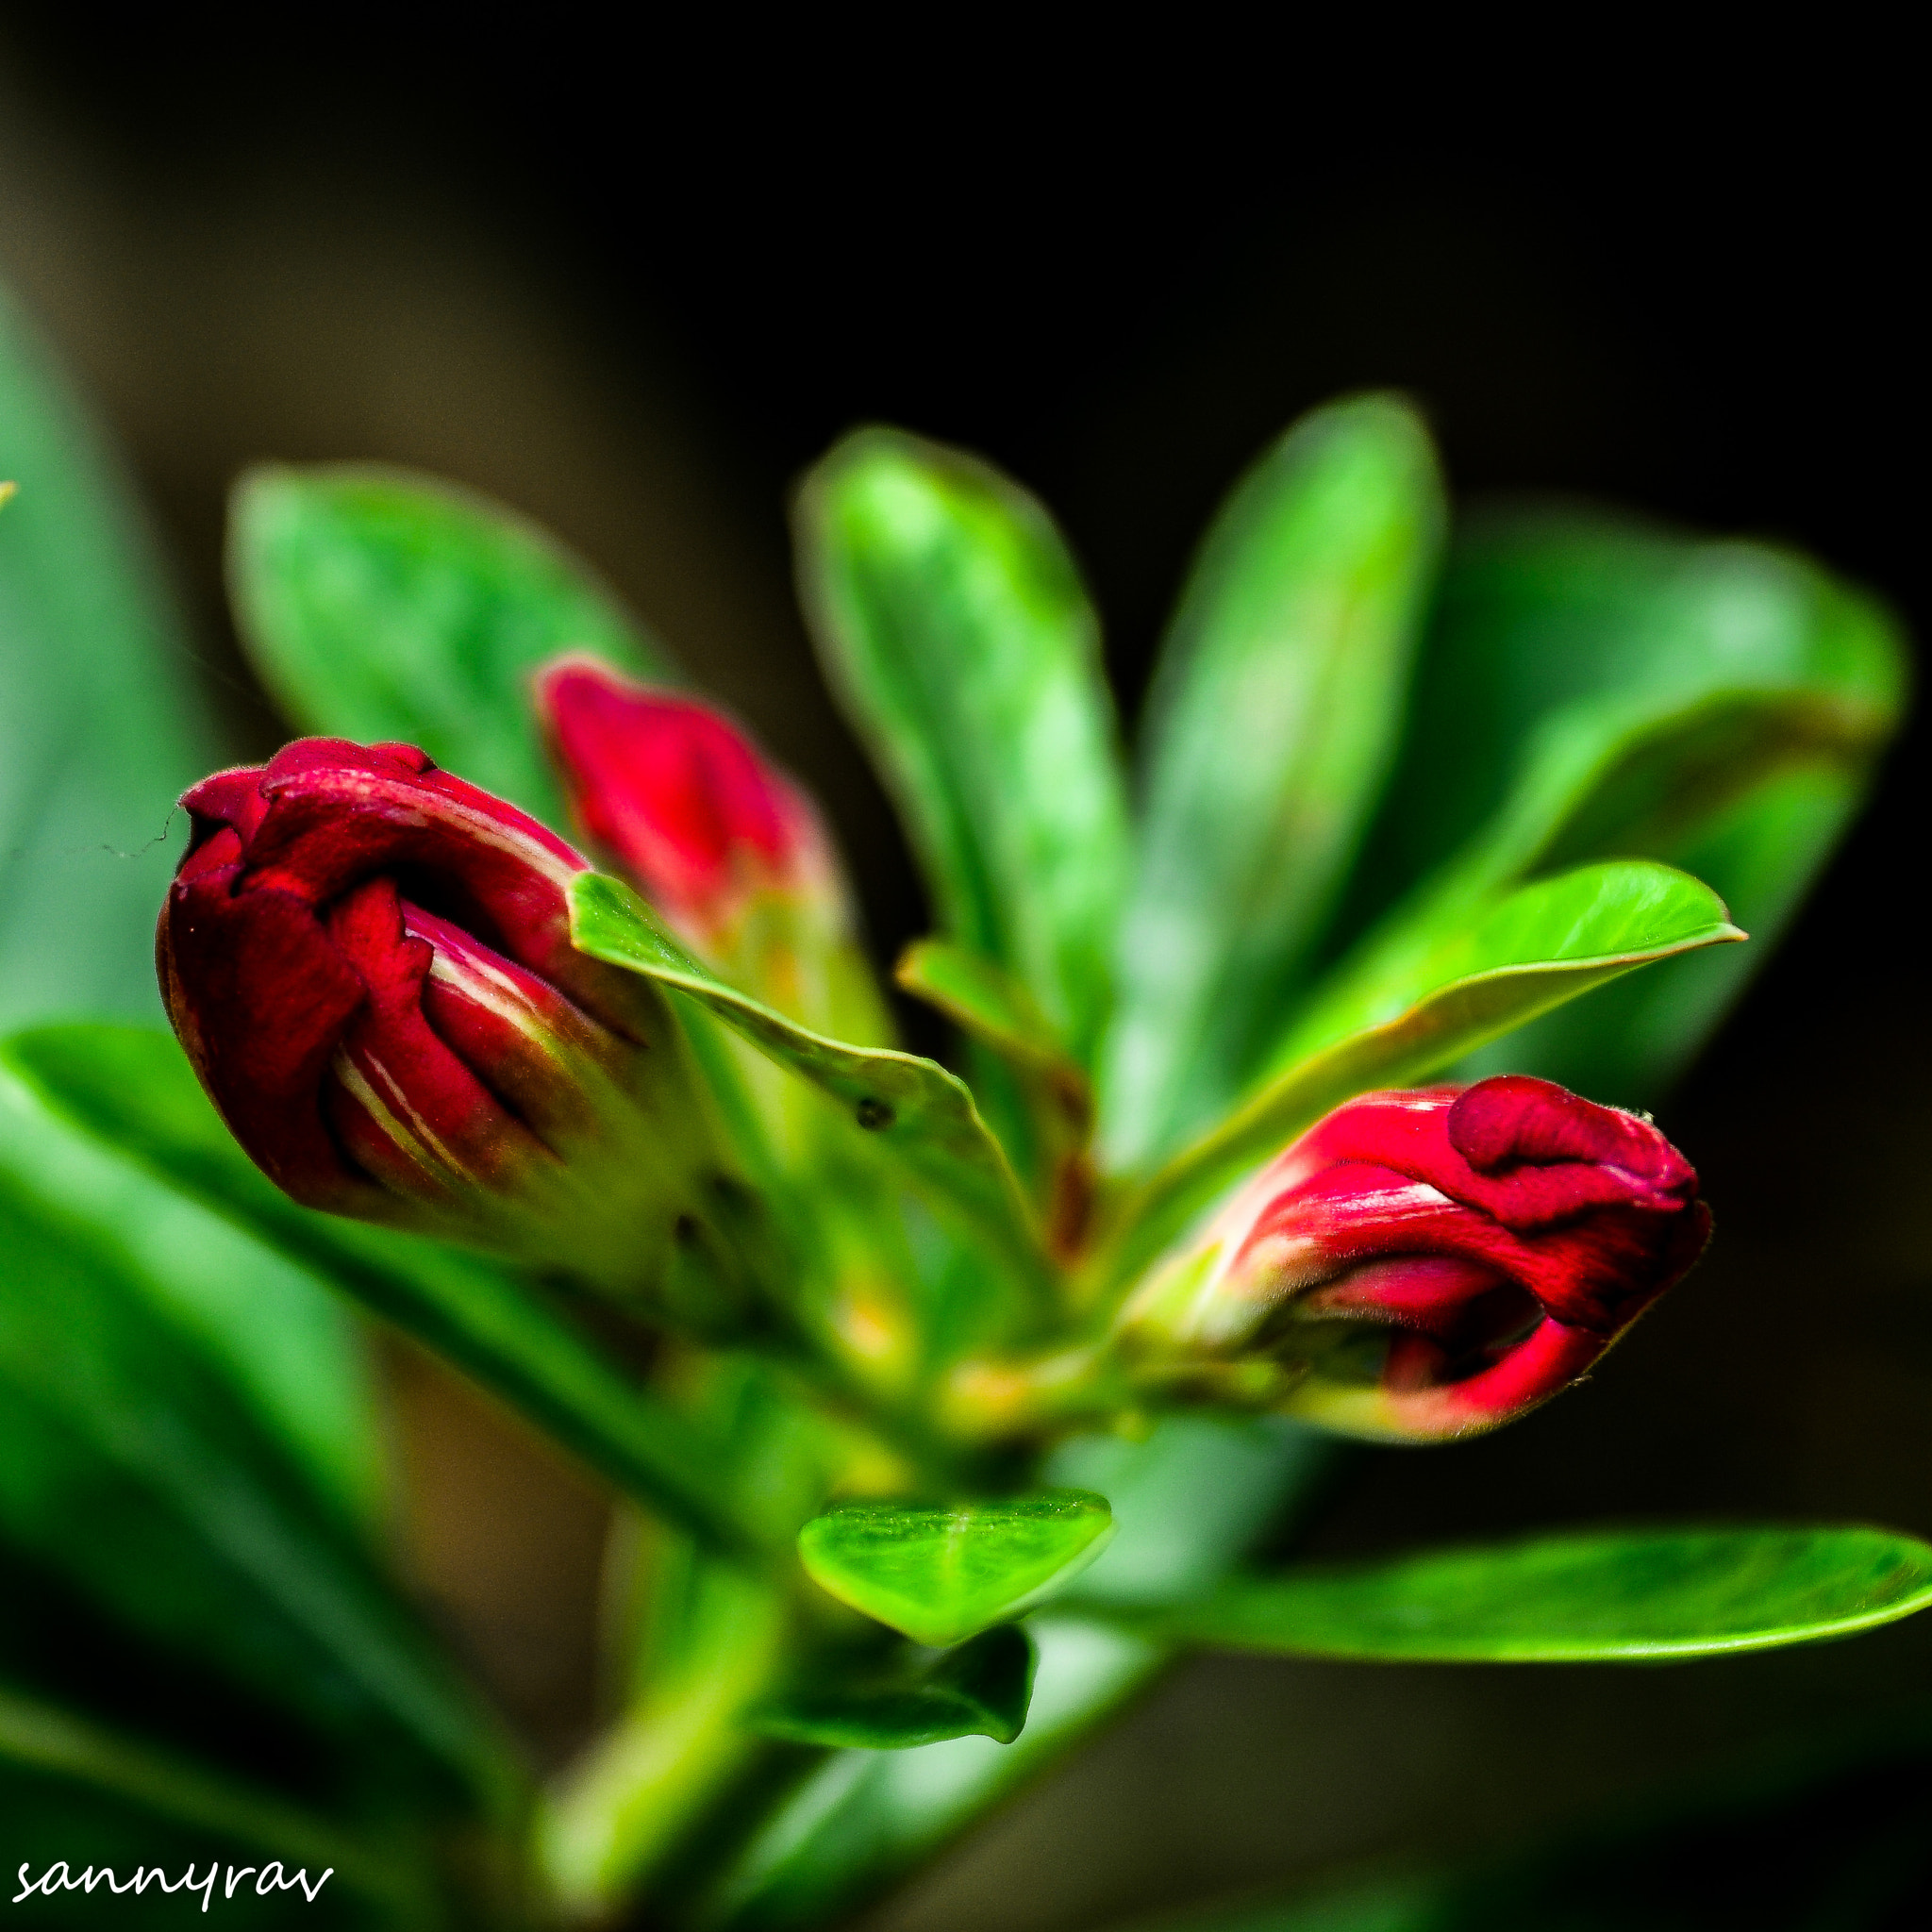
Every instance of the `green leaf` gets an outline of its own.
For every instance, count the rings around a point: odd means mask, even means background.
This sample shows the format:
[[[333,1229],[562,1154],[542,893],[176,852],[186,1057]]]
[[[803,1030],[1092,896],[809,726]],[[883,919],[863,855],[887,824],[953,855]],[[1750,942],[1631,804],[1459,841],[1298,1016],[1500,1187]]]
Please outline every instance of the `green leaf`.
[[[1369,396],[1331,405],[1301,420],[1260,458],[1230,495],[1206,538],[1164,647],[1143,731],[1144,824],[1136,876],[1119,943],[1119,998],[1102,1078],[1103,1147],[1112,1166],[1135,1166],[1211,1118],[1243,1081],[1275,1029],[1285,998],[1326,919],[1389,774],[1446,512],[1427,430],[1396,397]]]
[[[609,1362],[529,1285],[481,1259],[439,1244],[301,1208],[273,1187],[248,1160],[213,1110],[171,1036],[134,1028],[78,1025],[38,1029],[5,1042],[0,1058],[62,1112],[447,1357],[621,1487],[722,1551],[741,1555],[769,1545],[767,1532],[738,1507],[720,1474],[719,1447],[671,1406]]]
[[[1024,984],[1076,1058],[1090,1055],[1108,1008],[1112,939],[1128,864],[1128,826],[1111,705],[1100,666],[1097,624],[1061,538],[1038,502],[980,461],[898,432],[871,428],[845,439],[809,475],[797,503],[796,536],[801,593],[830,680],[896,796],[947,935],[1004,966]]]
[[[162,1182],[135,1161],[118,1157],[58,1113],[12,1066],[0,1042],[0,1164],[41,1202],[79,1222],[122,1259],[124,1279],[215,1370],[310,1479],[317,1494],[344,1519],[373,1530],[386,1520],[390,1505],[384,1431],[369,1363],[348,1312],[317,1276]]]
[[[1057,1605],[1030,1621],[1040,1657],[1025,1731],[1010,1747],[970,1737],[904,1753],[836,1752],[736,1848],[722,1849],[705,1863],[693,1921],[739,1932],[808,1932],[855,1911],[1058,1760],[1124,1703],[1156,1680],[1173,1652],[1140,1633],[1100,1625]],[[1190,1418],[1166,1422],[1141,1443],[1090,1438],[1062,1446],[1050,1470],[1056,1482],[1106,1482],[1121,1531],[1079,1583],[1080,1595],[1145,1603],[1208,1583],[1282,1509],[1308,1498],[1327,1478],[1338,1451],[1330,1440],[1284,1423],[1228,1423]]]
[[[1399,1661],[1579,1662],[1696,1657],[1766,1649],[1854,1634],[1932,1607],[1932,1546],[1901,1533],[1860,1527],[1662,1528],[1585,1532],[1230,1581],[1198,1601],[1154,1613],[1153,1625],[1170,1640],[1289,1655]]]
[[[566,831],[565,808],[544,752],[527,685],[534,670],[566,649],[588,649],[625,671],[661,682],[678,680],[660,650],[589,567],[534,525],[483,497],[407,470],[334,466],[255,469],[240,482],[232,503],[228,570],[237,622],[263,680],[300,729],[366,741],[400,739],[420,745],[444,767]]]
[[[1011,1499],[941,1506],[861,1501],[845,1503],[813,1519],[798,1535],[799,1553],[808,1574],[830,1595],[924,1644],[945,1647],[1021,1613],[1060,1589],[1099,1555],[1114,1527],[1107,1501],[1086,1491],[1059,1490]]]
[[[934,1007],[965,1031],[1018,1066],[1082,1079],[1078,1068],[1069,1061],[1057,1034],[1024,986],[991,960],[966,947],[928,938],[910,944],[895,967],[894,979],[900,987]]]
[[[125,1625],[334,1736],[350,1730],[413,1744],[492,1805],[506,1799],[516,1778],[500,1738],[340,1519],[317,1507],[313,1492],[227,1387],[155,1311],[156,1294],[128,1280],[130,1258],[92,1226],[36,1196],[19,1175],[0,1167],[0,1243],[9,1258],[6,1292],[0,1295],[0,1533]]]
[[[175,859],[172,815],[180,791],[223,759],[218,742],[197,709],[193,658],[122,467],[19,313],[0,290],[0,467],[20,491],[0,512],[0,1024],[75,1008],[158,1017],[151,933]]]
[[[796,1687],[748,1713],[746,1724],[761,1735],[791,1742],[834,1747],[895,1750],[913,1748],[965,1736],[983,1736],[1009,1745],[1024,1729],[1038,1655],[1024,1629],[1002,1624],[921,1667],[908,1669],[902,1657],[899,1670]]]
[[[1906,702],[1907,657],[1898,628],[1885,609],[1799,557],[1746,542],[1692,542],[1628,521],[1546,510],[1480,519],[1454,545],[1438,616],[1421,665],[1407,742],[1341,924],[1373,949],[1401,931],[1457,922],[1470,903],[1516,879],[1591,858],[1649,857],[1704,876],[1762,943],[1744,953],[1685,961],[1524,1036],[1503,1060],[1634,1103],[1653,1093],[1682,1065],[1762,958],[1850,819]]]
[[[711,973],[666,933],[645,903],[624,882],[594,873],[579,874],[571,885],[572,935],[577,949],[691,996],[771,1058],[824,1090],[846,1108],[856,1126],[896,1154],[932,1200],[996,1251],[1024,1284],[1043,1301],[1052,1292],[1030,1214],[1000,1145],[987,1130],[966,1086],[936,1062],[891,1049],[857,1047],[816,1035]]]
[[[1742,940],[1715,895],[1696,880],[1656,864],[1608,861],[1578,868],[1471,907],[1466,924],[1419,929],[1412,951],[1391,944],[1336,977],[1282,1047],[1283,1066],[1227,1118],[1116,1209],[1114,1233],[1092,1263],[1097,1274],[1112,1281],[1128,1278],[1208,1201],[1342,1101],[1370,1089],[1410,1085],[1539,1014],[1638,967],[1700,948]]]

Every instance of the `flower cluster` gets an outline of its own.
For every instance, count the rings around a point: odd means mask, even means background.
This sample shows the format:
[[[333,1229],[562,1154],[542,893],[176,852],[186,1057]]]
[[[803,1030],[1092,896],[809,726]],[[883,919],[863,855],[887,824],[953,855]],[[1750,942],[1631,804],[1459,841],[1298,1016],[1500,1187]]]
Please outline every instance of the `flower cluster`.
[[[272,1180],[306,1205],[453,1238],[635,1296],[652,1292],[722,1165],[672,1012],[645,982],[596,962],[571,944],[568,885],[589,861],[532,818],[444,773],[412,746],[309,740],[291,744],[262,768],[219,773],[187,793],[194,835],[160,920],[158,949],[164,1000],[190,1059],[239,1140]],[[1352,1434],[1418,1441],[1460,1436],[1516,1417],[1578,1377],[1695,1261],[1709,1233],[1693,1170],[1651,1124],[1533,1078],[1506,1075],[1468,1087],[1366,1094],[1336,1108],[1235,1193],[1204,1229],[1155,1267],[1120,1309],[1113,1344],[1144,1392],[1288,1410]],[[815,808],[725,717],[686,697],[627,683],[588,658],[565,658],[538,679],[539,709],[582,824],[697,952],[758,978],[741,939],[761,907],[817,908],[819,939],[850,948],[840,873]],[[758,990],[796,994],[810,949],[791,924],[786,967]]]

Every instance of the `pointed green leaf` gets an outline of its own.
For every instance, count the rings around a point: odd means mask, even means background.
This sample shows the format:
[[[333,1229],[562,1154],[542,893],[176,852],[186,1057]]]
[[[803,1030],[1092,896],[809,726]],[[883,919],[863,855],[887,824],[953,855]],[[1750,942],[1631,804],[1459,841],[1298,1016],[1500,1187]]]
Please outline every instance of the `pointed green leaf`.
[[[208,1101],[171,1036],[136,1028],[75,1025],[37,1029],[6,1041],[0,1059],[62,1112],[450,1359],[623,1488],[720,1550],[740,1554],[763,1548],[769,1537],[736,1507],[720,1476],[718,1446],[665,1402],[606,1358],[532,1287],[482,1259],[436,1243],[304,1209],[275,1190],[242,1152]]]
[[[1863,1527],[1768,1526],[1759,1528],[1658,1528],[1574,1533],[1514,1543],[1436,1552],[1387,1561],[1320,1567],[1228,1582],[1198,1601],[1154,1613],[1153,1624],[1173,1640],[1274,1653],[1375,1660],[1547,1662],[1644,1660],[1731,1654],[1841,1637],[1932,1607],[1932,1545],[1900,1533]]]
[[[774,1059],[820,1087],[847,1108],[856,1127],[896,1154],[940,1208],[948,1210],[996,1251],[1024,1285],[1042,1297],[1051,1292],[1027,1208],[1002,1149],[982,1122],[965,1084],[933,1061],[891,1049],[857,1047],[816,1035],[715,975],[667,934],[644,902],[623,882],[600,874],[582,874],[571,885],[572,940],[579,950],[692,997]]]
[[[151,931],[178,848],[174,809],[179,791],[222,760],[222,747],[198,706],[194,658],[121,464],[6,292],[0,290],[0,470],[19,490],[0,513],[0,1025],[75,1008],[158,1018]]]
[[[1294,425],[1238,484],[1207,536],[1165,644],[1143,731],[1145,813],[1139,862],[1119,946],[1119,1000],[1103,1068],[1102,1142],[1111,1166],[1133,1166],[1205,1123],[1237,1091],[1270,1041],[1291,984],[1319,935],[1381,791],[1396,747],[1413,656],[1446,517],[1428,432],[1399,398],[1371,395],[1320,408]]]
[[[945,1647],[1019,1614],[1060,1589],[1098,1556],[1114,1529],[1107,1501],[1088,1491],[1061,1490],[1011,1499],[943,1506],[871,1502],[847,1502],[816,1518],[799,1533],[799,1554],[809,1576],[831,1595],[922,1643]]]
[[[739,1932],[807,1932],[853,1913],[1057,1761],[1121,1705],[1156,1679],[1173,1652],[1142,1634],[1101,1625],[1053,1607],[1029,1624],[1040,1656],[1025,1731],[1010,1747],[969,1737],[906,1753],[835,1753],[729,1854],[708,1862],[693,1919]],[[1226,1567],[1268,1522],[1324,1485],[1336,1452],[1332,1441],[1291,1425],[1185,1419],[1166,1422],[1144,1442],[1084,1441],[1065,1445],[1055,1460],[1054,1478],[1077,1485],[1104,1479],[1116,1498],[1120,1533],[1079,1583],[1080,1595],[1142,1603],[1197,1590]]]
[[[1128,861],[1127,818],[1109,697],[1100,669],[1097,624],[1060,537],[1039,503],[982,462],[901,433],[873,428],[847,438],[811,474],[799,496],[796,523],[800,590],[829,678],[898,801],[947,935],[1003,965],[1025,985],[1076,1058],[1090,1054],[1108,1007],[1112,937]]]
[[[960,1737],[983,1736],[1009,1745],[1024,1729],[1036,1665],[1036,1649],[1023,1628],[1002,1624],[930,1662],[910,1668],[903,1657],[898,1670],[798,1687],[751,1711],[745,1723],[762,1735],[792,1742],[833,1747],[896,1750],[913,1748]]]
[[[400,739],[422,746],[440,763],[565,831],[565,810],[541,741],[527,685],[536,667],[565,649],[589,649],[629,673],[666,682],[677,679],[660,650],[589,567],[534,525],[485,498],[426,475],[369,466],[256,469],[238,485],[231,509],[228,571],[237,621],[262,678],[300,729],[366,741]]]
[[[1407,741],[1341,923],[1367,949],[1464,918],[1468,905],[1515,879],[1599,857],[1649,857],[1706,877],[1761,944],[1742,953],[1681,961],[1540,1026],[1496,1058],[1633,1104],[1655,1092],[1688,1058],[1766,952],[1853,814],[1906,701],[1907,656],[1897,626],[1882,607],[1798,557],[1750,543],[1691,541],[1627,521],[1545,510],[1481,519],[1457,541],[1419,675]]]
[[[1642,965],[1746,937],[1727,921],[1724,906],[1701,882],[1661,866],[1638,861],[1591,865],[1521,888],[1473,908],[1469,924],[1427,932],[1428,945],[1407,955],[1392,947],[1335,980],[1282,1048],[1283,1066],[1218,1127],[1186,1151],[1117,1210],[1116,1234],[1093,1265],[1114,1282],[1130,1277],[1197,1209],[1340,1103],[1366,1090],[1412,1084],[1537,1015]]]

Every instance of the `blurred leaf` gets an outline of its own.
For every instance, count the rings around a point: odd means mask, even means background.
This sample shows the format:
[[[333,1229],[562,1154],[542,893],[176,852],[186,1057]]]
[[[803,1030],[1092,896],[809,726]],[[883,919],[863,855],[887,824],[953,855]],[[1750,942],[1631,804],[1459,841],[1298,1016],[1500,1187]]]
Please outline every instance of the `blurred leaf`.
[[[1162,1637],[1236,1649],[1369,1660],[1541,1662],[1650,1660],[1731,1654],[1840,1637],[1897,1620],[1932,1606],[1932,1546],[1901,1533],[1857,1527],[1774,1527],[1591,1531],[1226,1581],[1196,1603],[1173,1605],[1152,1616]]]
[[[1422,661],[1407,741],[1343,922],[1372,952],[1457,918],[1466,905],[1518,878],[1601,857],[1649,857],[1702,875],[1761,942],[1750,953],[1694,959],[1541,1027],[1493,1058],[1633,1103],[1654,1094],[1685,1062],[1774,940],[1854,811],[1906,702],[1907,658],[1897,625],[1876,603],[1795,556],[1743,542],[1694,542],[1613,518],[1543,510],[1475,523],[1454,545],[1437,621]]]
[[[1184,1152],[1116,1209],[1115,1231],[1092,1265],[1113,1283],[1129,1278],[1205,1204],[1336,1106],[1364,1090],[1411,1085],[1524,1022],[1639,967],[1692,950],[1741,940],[1720,900],[1697,880],[1648,862],[1607,862],[1577,868],[1464,908],[1465,916],[1413,934],[1411,950],[1390,945],[1337,974],[1283,1045],[1283,1067],[1215,1129]]]
[[[845,439],[807,477],[795,516],[800,591],[830,680],[897,798],[946,935],[1004,966],[1024,984],[1076,1058],[1091,1055],[1109,1005],[1112,940],[1129,859],[1127,820],[1111,704],[1100,667],[1097,623],[1060,536],[1035,499],[977,460],[895,431],[871,428]]]
[[[983,1736],[1009,1745],[1024,1729],[1036,1663],[1036,1650],[1024,1629],[1003,1624],[915,1669],[903,1657],[895,1672],[847,1678],[827,1672],[822,1681],[796,1687],[749,1712],[746,1724],[765,1737],[799,1743],[848,1748],[901,1750],[968,1736]]]
[[[118,1257],[125,1281],[197,1347],[342,1517],[373,1530],[385,1520],[389,1504],[383,1432],[368,1361],[348,1314],[320,1280],[127,1159],[118,1158],[58,1113],[13,1069],[0,1041],[0,1163],[34,1198],[88,1225],[95,1239]]]
[[[938,1208],[948,1210],[996,1250],[1023,1283],[1043,1300],[1051,1291],[1028,1209],[999,1144],[988,1132],[964,1084],[935,1062],[891,1049],[857,1047],[814,1034],[712,974],[666,933],[644,902],[622,881],[592,872],[576,876],[570,888],[573,942],[579,950],[694,998],[768,1056],[822,1089],[847,1108],[856,1125],[901,1158],[909,1175],[924,1185]]]
[[[1091,1085],[1084,1070],[1068,1056],[1024,988],[985,958],[944,941],[924,940],[909,945],[894,971],[897,985],[930,1004],[962,1029],[975,1049],[971,1074],[976,1096],[1009,1150],[1023,1142],[1028,1157],[1022,1165],[1033,1175],[1049,1241],[1069,1199],[1081,1219],[1091,1198],[1088,1151],[1093,1117]],[[1024,1126],[1014,1127],[1012,1116],[1024,1109]]]
[[[170,820],[178,792],[223,758],[196,701],[191,654],[125,475],[44,350],[0,290],[0,466],[20,491],[0,512],[0,1025],[56,1010],[158,1015],[150,935],[175,861]]]
[[[1120,997],[1105,1059],[1102,1143],[1111,1166],[1135,1166],[1209,1120],[1242,1083],[1275,1028],[1289,990],[1325,921],[1389,774],[1401,725],[1412,657],[1441,541],[1446,510],[1427,431],[1412,410],[1395,397],[1368,396],[1331,405],[1302,419],[1254,465],[1222,508],[1203,544],[1164,646],[1141,735],[1146,815],[1136,875],[1118,946]]]
[[[18,1176],[0,1168],[0,1242],[9,1257],[0,1333],[0,1531],[127,1624],[323,1729],[406,1737],[492,1803],[504,1799],[515,1777],[498,1737],[384,1579],[229,1391],[127,1279],[127,1260],[90,1224],[33,1197]]]
[[[190,1856],[198,1874],[217,1849],[236,1868],[251,1854],[282,1865],[284,1877],[305,1870],[313,1888],[330,1872],[337,1894],[358,1899],[362,1915],[375,1907],[379,1921],[417,1927],[443,1924],[424,1866],[404,1843],[375,1841],[176,1755],[117,1734],[85,1718],[0,1688],[0,1798],[13,1841],[24,1850],[36,1824],[26,1876],[37,1882],[63,1849],[86,1858],[72,1876],[121,1858],[114,1877],[125,1890],[138,1863],[146,1867],[161,1853],[164,1872],[177,1881]],[[255,1908],[254,1924],[286,1911],[288,1900]],[[254,1889],[244,1882],[224,1905],[241,1900],[246,1916]],[[313,1903],[335,1903],[322,1888]],[[117,1851],[112,1838],[120,1836],[129,1851]]]
[[[1062,1588],[1102,1551],[1114,1527],[1108,1504],[1090,1491],[1060,1490],[1008,1499],[938,1506],[866,1501],[847,1502],[813,1519],[799,1532],[798,1552],[808,1575],[832,1596],[923,1643],[937,1647],[954,1645],[996,1623],[1008,1621]]]
[[[482,1259],[436,1243],[305,1209],[283,1195],[252,1165],[209,1105],[172,1036],[135,1028],[77,1025],[39,1029],[6,1041],[0,1058],[62,1112],[447,1357],[616,1483],[723,1550],[741,1553],[760,1548],[764,1534],[735,1508],[720,1481],[718,1446],[660,1398],[608,1362],[570,1323],[550,1309],[534,1289]]]
[[[1079,1072],[1067,1058],[1057,1035],[1025,989],[993,962],[965,947],[929,938],[910,944],[894,969],[895,982],[942,1013],[968,1033],[1020,1066],[1057,1072],[1064,1068],[1077,1079]]]
[[[1140,1635],[1105,1627],[1055,1606],[1029,1622],[1040,1657],[1025,1730],[1011,1746],[970,1737],[905,1752],[836,1752],[766,1818],[746,1821],[741,1843],[716,1849],[699,1875],[691,1920],[726,1932],[808,1932],[856,1910],[1059,1758],[1158,1675],[1173,1653]],[[1139,1599],[1205,1583],[1240,1554],[1267,1523],[1325,1481],[1337,1451],[1332,1441],[1285,1423],[1226,1423],[1190,1419],[1163,1424],[1145,1442],[1085,1440],[1065,1445],[1049,1467],[1056,1482],[1106,1482],[1119,1492],[1119,1535],[1081,1581],[1081,1594]],[[1172,1509],[1175,1497],[1199,1506]]]
[[[236,618],[262,678],[300,730],[366,741],[399,740],[421,745],[440,764],[564,831],[570,828],[527,691],[530,675],[548,658],[572,647],[591,651],[626,672],[659,682],[680,681],[660,650],[590,568],[537,526],[488,499],[423,475],[365,465],[257,469],[242,478],[232,501],[228,569]]]

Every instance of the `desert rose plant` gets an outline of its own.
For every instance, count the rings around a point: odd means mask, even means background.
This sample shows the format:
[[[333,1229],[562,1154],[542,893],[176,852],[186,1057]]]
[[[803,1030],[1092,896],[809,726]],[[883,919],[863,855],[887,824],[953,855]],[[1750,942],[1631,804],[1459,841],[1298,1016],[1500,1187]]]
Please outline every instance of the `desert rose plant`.
[[[904,816],[939,929],[897,962],[896,986],[951,1023],[953,1066],[904,1050],[827,824],[812,800],[551,540],[501,508],[424,477],[364,469],[259,471],[237,493],[229,565],[240,629],[298,736],[261,766],[219,771],[185,792],[189,842],[158,914],[158,977],[173,1032],[98,1023],[34,1025],[6,1042],[5,1208],[22,1257],[0,1307],[6,1373],[72,1472],[0,1484],[5,1537],[111,1625],[258,1702],[310,1768],[265,1788],[179,1725],[131,1737],[29,1685],[0,1707],[6,1750],[198,1856],[333,1868],[342,1922],[808,1928],[844,1923],[1198,1645],[1334,1658],[1543,1661],[1692,1657],[1843,1635],[1932,1603],[1932,1548],[1877,1528],[1662,1524],[1317,1567],[1284,1553],[1346,1440],[1452,1445],[1558,1396],[1690,1273],[1712,1232],[1692,1165],[1648,1115],[1790,913],[1853,812],[1903,703],[1902,652],[1884,612],[1799,557],[1565,511],[1450,526],[1425,428],[1401,399],[1370,395],[1316,410],[1258,459],[1208,533],[1164,649],[1129,781],[1081,578],[1045,510],[983,462],[890,430],[849,437],[805,479],[795,506],[799,587],[828,677]],[[602,1475],[625,1500],[612,1568],[608,1722],[573,1764],[541,1781],[384,1576],[293,1373],[275,1383],[262,1330],[314,1322],[314,1374],[336,1374],[343,1299],[425,1343]],[[191,1337],[101,1217],[137,1201],[260,1291]],[[60,1533],[81,1506],[128,1539],[120,1553]],[[138,1553],[173,1535],[164,1590],[135,1574]],[[103,1858],[74,1832],[45,1857]]]

